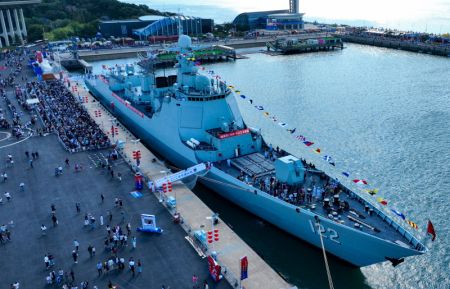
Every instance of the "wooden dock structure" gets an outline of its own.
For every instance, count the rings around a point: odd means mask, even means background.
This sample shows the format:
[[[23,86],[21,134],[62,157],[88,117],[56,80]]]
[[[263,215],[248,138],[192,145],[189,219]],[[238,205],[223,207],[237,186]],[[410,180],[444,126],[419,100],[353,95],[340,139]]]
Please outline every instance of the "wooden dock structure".
[[[187,234],[186,239],[203,258],[207,255],[211,255],[212,251],[217,252],[217,261],[222,267],[222,274],[233,288],[261,289],[296,289],[297,287],[289,284],[276,272],[255,252],[227,225],[221,220],[213,227],[219,230],[220,240],[209,247],[199,243],[194,236],[194,232],[198,230],[211,230],[211,219],[206,219],[215,213],[207,206],[190,190],[181,182],[173,183],[173,191],[163,196],[164,200],[171,196],[176,199],[176,209],[170,208],[163,199],[161,203],[174,215],[177,211],[181,216],[181,224]],[[122,156],[130,165],[134,171],[138,171],[145,176],[147,180],[155,180],[164,176],[170,171],[164,164],[131,133],[121,124],[85,89],[80,80],[71,80],[71,85],[76,85],[77,89],[72,90],[82,101],[85,108],[89,114],[109,137],[112,143],[121,143],[117,149]],[[240,259],[243,255],[248,257],[248,278],[240,283]],[[138,169],[132,157],[134,151],[141,151],[141,161]],[[111,131],[112,126],[117,127],[113,136]],[[158,192],[154,196],[160,200],[161,196]],[[149,193],[149,189],[145,188],[142,192]]]

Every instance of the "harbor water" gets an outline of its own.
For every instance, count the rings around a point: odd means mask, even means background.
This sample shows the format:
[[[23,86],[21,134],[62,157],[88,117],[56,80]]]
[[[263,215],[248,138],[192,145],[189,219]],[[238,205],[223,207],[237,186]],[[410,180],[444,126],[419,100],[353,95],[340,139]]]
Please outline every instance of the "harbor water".
[[[260,127],[266,140],[298,156],[310,160],[340,179],[345,178],[340,172],[349,172],[352,179],[366,179],[371,187],[380,189],[376,197],[366,196],[375,200],[379,195],[388,201],[388,208],[394,208],[419,225],[418,234],[426,239],[426,227],[428,219],[432,220],[438,236],[435,242],[426,241],[431,250],[424,255],[410,258],[395,268],[387,262],[359,269],[328,255],[331,273],[336,288],[450,288],[450,254],[447,250],[450,246],[450,197],[450,110],[450,59],[434,56],[346,43],[345,50],[284,56],[272,56],[261,53],[249,53],[247,59],[230,62],[207,65],[205,70],[212,70],[247,97],[238,101],[244,118],[249,126]],[[249,214],[200,185],[196,189],[196,193],[215,211],[276,270],[290,282],[301,288],[328,288],[322,251],[287,234]],[[296,134],[302,134],[323,152],[319,156],[290,135],[285,128],[296,128]],[[94,72],[101,72],[101,64],[127,63],[131,60],[94,62]],[[278,119],[275,123],[253,106],[262,105],[267,112]],[[330,166],[322,159],[324,155],[332,156],[337,167]],[[288,124],[284,129],[279,122]],[[250,97],[253,101],[252,105],[247,101]]]

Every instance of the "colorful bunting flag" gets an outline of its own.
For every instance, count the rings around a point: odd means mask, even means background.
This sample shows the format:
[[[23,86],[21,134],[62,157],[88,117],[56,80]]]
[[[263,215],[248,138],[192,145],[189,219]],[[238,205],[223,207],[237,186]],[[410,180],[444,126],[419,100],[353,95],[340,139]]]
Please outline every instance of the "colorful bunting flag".
[[[316,152],[314,153],[320,154],[321,152],[320,148],[318,148],[312,151]]]
[[[434,241],[436,237],[436,233],[433,225],[429,219],[428,221],[427,230],[427,234],[431,235],[432,237],[432,239],[430,240]]]
[[[240,95],[241,98],[245,99],[247,97],[244,95]]]
[[[306,138],[302,135],[298,135],[296,136],[295,137],[295,138],[301,141],[306,141]]]
[[[335,163],[331,157],[332,156],[325,155],[323,159],[329,163],[331,165],[335,166]]]
[[[377,198],[377,202],[378,202],[383,205],[386,206],[388,204],[386,200],[381,197],[379,197]]]
[[[269,113],[267,112],[262,113],[266,116],[269,116]]]
[[[378,189],[366,189],[365,191],[371,195],[373,196],[374,195],[380,190]]]
[[[418,229],[418,225],[412,221],[408,220],[405,221],[413,228],[417,230]]]
[[[397,215],[404,220],[406,219],[405,215],[397,210],[395,209],[391,209],[391,211],[395,213]]]
[[[351,175],[347,172],[342,172],[342,176],[343,175],[347,177],[348,177]]]
[[[262,106],[255,106],[255,108],[262,111],[263,109],[264,111],[264,107]]]
[[[228,85],[228,89],[229,88],[233,89],[235,87],[232,85]]]
[[[296,129],[297,128],[292,128],[294,129],[287,129],[287,132],[288,130],[291,134],[295,133]]]
[[[306,141],[302,142],[308,147],[313,145],[314,143],[315,142]]]
[[[282,127],[283,127],[283,128],[287,126],[287,124],[285,123],[281,122],[277,124]]]
[[[253,104],[253,100],[251,99],[248,100],[250,104]]]
[[[240,90],[235,90],[235,93],[240,94]]]
[[[366,185],[368,184],[366,180],[354,179],[355,180],[351,180],[356,184],[362,185]]]

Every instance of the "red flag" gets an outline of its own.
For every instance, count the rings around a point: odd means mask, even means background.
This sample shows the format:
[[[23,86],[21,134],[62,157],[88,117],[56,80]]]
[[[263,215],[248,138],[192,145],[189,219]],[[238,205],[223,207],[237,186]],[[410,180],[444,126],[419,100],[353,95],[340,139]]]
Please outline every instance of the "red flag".
[[[427,233],[431,235],[432,237],[432,241],[434,241],[436,237],[436,233],[433,225],[429,219],[427,227]]]

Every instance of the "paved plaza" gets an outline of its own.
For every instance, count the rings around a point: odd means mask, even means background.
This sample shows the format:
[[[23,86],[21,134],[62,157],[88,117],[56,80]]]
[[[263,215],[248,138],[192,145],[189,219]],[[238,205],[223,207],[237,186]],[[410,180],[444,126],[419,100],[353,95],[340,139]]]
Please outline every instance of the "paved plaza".
[[[109,169],[95,166],[98,161],[104,161],[110,150],[90,151],[71,154],[64,150],[55,133],[44,136],[28,136],[28,130],[24,137],[17,139],[11,135],[11,130],[0,130],[0,174],[7,173],[7,180],[0,179],[0,196],[3,200],[0,206],[0,225],[4,224],[10,234],[10,241],[4,239],[0,245],[0,288],[8,288],[15,282],[20,282],[20,288],[62,288],[63,283],[71,283],[70,271],[73,271],[75,279],[72,283],[80,288],[83,281],[89,282],[89,287],[107,288],[110,281],[118,288],[170,288],[192,288],[192,276],[196,274],[201,289],[206,279],[210,288],[232,288],[224,280],[216,285],[208,275],[207,260],[201,258],[184,238],[186,234],[180,226],[173,223],[172,217],[153,194],[145,191],[142,198],[135,198],[130,194],[134,189],[134,174],[122,158],[110,163],[115,177],[119,172],[122,177],[121,181],[116,177],[112,178]],[[105,250],[106,224],[112,227],[119,225],[124,232],[127,223],[131,223],[131,234],[128,238],[127,246],[119,246],[117,254],[119,258],[123,257],[126,265],[124,269],[113,268],[108,272],[98,273],[96,264],[107,260],[113,256],[110,250]],[[154,214],[157,218],[157,225],[164,230],[163,234],[155,235],[136,232],[136,227],[140,225],[140,213]],[[47,285],[46,278],[53,270],[57,275],[59,270],[63,270],[65,276],[60,284]],[[128,265],[129,258],[142,261],[142,273],[136,272],[134,277]],[[44,260],[45,255],[53,255],[55,264],[47,270]],[[0,105],[6,118],[12,118],[4,99],[0,99]],[[86,213],[95,217],[95,228],[84,223]],[[77,264],[73,260],[74,240],[79,243]],[[20,109],[10,87],[7,96],[16,107]],[[52,204],[59,223],[54,227],[52,219]],[[25,155],[38,151],[39,157],[30,162],[31,157]],[[63,174],[55,177],[55,167],[63,167]],[[88,251],[89,246],[96,247],[96,255],[91,257]],[[22,116],[23,122],[29,121],[30,112],[24,112]],[[114,203],[116,198],[121,199],[123,203],[122,208]],[[74,168],[75,164],[80,164],[83,170],[76,172]],[[47,226],[46,235],[42,234],[41,225]],[[136,236],[136,248],[133,248],[131,240]],[[4,192],[9,192],[11,199],[7,200]],[[104,226],[100,226],[101,215],[104,220]],[[10,164],[8,154],[12,156],[13,164]],[[112,215],[112,222],[109,221],[109,211]],[[69,160],[69,166],[65,164],[65,159]],[[80,212],[75,206],[79,202]],[[39,122],[33,129],[39,128]],[[19,186],[24,183],[24,190]]]

